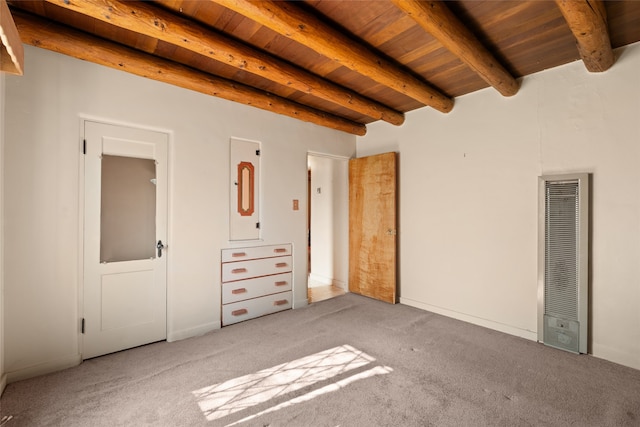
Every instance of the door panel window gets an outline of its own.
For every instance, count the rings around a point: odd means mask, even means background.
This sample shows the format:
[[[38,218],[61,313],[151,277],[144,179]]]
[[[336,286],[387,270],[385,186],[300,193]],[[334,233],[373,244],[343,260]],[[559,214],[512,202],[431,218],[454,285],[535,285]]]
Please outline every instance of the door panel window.
[[[102,160],[100,244],[100,262],[117,262],[155,258],[156,220],[156,165],[154,160],[119,156],[103,155]]]

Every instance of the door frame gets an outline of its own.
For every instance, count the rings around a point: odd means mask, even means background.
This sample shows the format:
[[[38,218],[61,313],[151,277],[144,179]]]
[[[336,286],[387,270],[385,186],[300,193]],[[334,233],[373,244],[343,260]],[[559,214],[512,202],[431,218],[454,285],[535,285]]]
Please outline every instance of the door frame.
[[[330,159],[338,161],[345,161],[346,183],[346,190],[348,195],[348,161],[353,157],[325,153],[313,151],[307,151],[306,161],[307,171],[305,175],[305,182],[308,182],[309,158],[310,156]],[[345,277],[344,288],[345,292],[349,292],[348,288],[349,248],[349,237],[347,232],[346,239],[346,244],[345,265],[347,276]],[[307,213],[307,230],[311,235],[312,240],[313,238],[313,233],[311,229],[311,223],[308,222],[311,214],[310,210],[312,205],[311,196],[314,194],[312,190],[310,195],[307,191],[307,201],[306,205]],[[306,272],[311,272],[311,264],[313,256],[313,248],[311,251],[311,257],[304,256],[306,257],[308,263]],[[347,203],[344,220],[348,230],[349,214],[348,204]],[[307,292],[309,288],[309,273],[306,274],[307,284]],[[306,240],[308,246],[308,234]],[[305,188],[307,188],[307,184],[305,184]],[[313,177],[313,171],[311,175]],[[307,250],[305,246],[305,252]]]
[[[79,148],[78,163],[78,260],[77,281],[78,279],[77,308],[78,318],[77,318],[78,352],[81,362],[84,349],[84,342],[82,328],[82,321],[85,316],[84,307],[84,267],[85,211],[84,207],[85,203],[85,144],[84,139],[86,122],[93,122],[108,125],[133,128],[166,134],[168,139],[167,152],[167,242],[172,242],[172,223],[171,219],[173,187],[172,172],[172,153],[174,133],[169,129],[129,122],[104,118],[85,114],[79,114],[78,141]],[[170,285],[171,257],[167,257],[166,289],[166,335],[168,341],[170,334],[170,328],[171,298]]]

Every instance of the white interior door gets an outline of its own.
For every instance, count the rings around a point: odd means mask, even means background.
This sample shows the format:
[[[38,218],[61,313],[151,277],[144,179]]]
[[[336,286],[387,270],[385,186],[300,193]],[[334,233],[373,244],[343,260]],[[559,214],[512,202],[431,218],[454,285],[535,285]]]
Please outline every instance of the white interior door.
[[[168,135],[159,132],[87,121],[84,128],[86,145],[85,168],[84,291],[83,359],[89,358],[149,343],[166,339],[166,253],[167,229],[167,169]]]

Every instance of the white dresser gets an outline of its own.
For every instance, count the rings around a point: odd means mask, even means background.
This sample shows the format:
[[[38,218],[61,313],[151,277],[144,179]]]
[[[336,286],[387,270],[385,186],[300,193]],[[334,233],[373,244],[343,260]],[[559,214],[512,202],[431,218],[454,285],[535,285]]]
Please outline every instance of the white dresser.
[[[292,308],[292,251],[291,244],[274,245],[227,249],[222,249],[222,327],[246,320]]]

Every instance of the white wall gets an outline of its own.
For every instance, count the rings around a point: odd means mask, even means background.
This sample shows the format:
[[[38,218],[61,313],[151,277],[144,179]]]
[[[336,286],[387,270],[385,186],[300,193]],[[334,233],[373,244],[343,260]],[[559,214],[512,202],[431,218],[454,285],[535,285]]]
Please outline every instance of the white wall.
[[[306,305],[306,237],[307,151],[350,157],[356,152],[354,136],[131,75],[36,48],[25,46],[26,74],[21,78],[6,77],[5,223],[5,326],[5,368],[10,381],[78,364],[80,356],[79,319],[81,315],[80,292],[81,220],[79,210],[81,182],[80,115],[164,130],[171,132],[168,286],[168,338],[173,341],[220,327],[220,250],[228,246],[229,196],[229,138],[233,136],[262,142],[261,165],[263,244],[292,242],[294,246],[294,308]],[[292,198],[301,200],[301,211],[292,211]]]
[[[349,195],[348,176],[348,159],[341,159],[315,155],[310,155],[308,162],[311,173],[311,272],[310,276],[313,281],[325,284],[332,284],[344,289],[348,288],[348,255],[349,248],[348,235],[349,231],[348,214]]]
[[[537,177],[542,174],[588,172],[593,174],[591,313],[591,353],[595,356],[640,369],[640,141],[640,43],[617,51],[618,62],[606,73],[590,74],[580,61],[526,77],[518,94],[506,99],[490,88],[457,99],[453,111],[446,115],[427,108],[408,113],[404,126],[398,128],[382,123],[370,124],[367,136],[357,139],[358,157],[388,151],[398,151],[400,159],[400,244],[401,302],[531,339],[537,339]]]
[[[4,145],[5,115],[4,107],[5,103],[5,74],[0,72],[0,396],[6,385],[6,377],[4,365],[4,355],[5,351],[4,340],[4,262],[3,250],[4,234],[4,201],[3,197],[4,179],[4,168],[2,168],[4,156]]]

